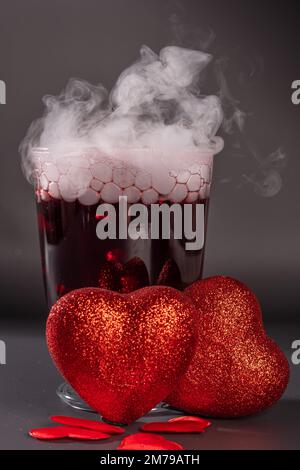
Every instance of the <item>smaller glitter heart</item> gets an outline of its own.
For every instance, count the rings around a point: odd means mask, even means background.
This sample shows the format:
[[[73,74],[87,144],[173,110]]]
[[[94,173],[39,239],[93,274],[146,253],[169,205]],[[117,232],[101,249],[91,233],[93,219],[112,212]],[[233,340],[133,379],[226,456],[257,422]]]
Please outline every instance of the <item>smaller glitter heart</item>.
[[[283,353],[273,340],[268,337],[264,330],[260,306],[256,297],[247,286],[234,279],[221,276],[217,276],[196,282],[185,290],[185,294],[190,296],[199,312],[200,317],[199,328],[199,334],[195,352],[188,369],[166,401],[173,407],[185,410],[185,412],[217,417],[236,417],[249,415],[260,411],[274,404],[282,395],[288,383],[289,375],[289,367],[288,362]]]

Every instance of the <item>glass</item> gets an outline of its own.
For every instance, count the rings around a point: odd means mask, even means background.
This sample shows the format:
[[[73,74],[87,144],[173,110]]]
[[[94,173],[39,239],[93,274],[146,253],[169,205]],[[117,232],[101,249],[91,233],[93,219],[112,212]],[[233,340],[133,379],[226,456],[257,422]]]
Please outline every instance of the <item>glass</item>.
[[[180,153],[180,158],[185,162],[184,169],[166,168],[163,163],[156,173],[142,163],[153,160],[153,150],[144,149],[116,150],[113,158],[88,148],[84,159],[73,151],[66,155],[57,157],[46,149],[34,149],[34,157],[37,164],[35,187],[43,276],[49,310],[59,297],[74,289],[89,286],[106,288],[124,293],[149,285],[168,285],[181,290],[202,277],[205,248],[205,243],[194,246],[191,242],[191,235],[201,229],[205,238],[207,224],[209,200],[214,155],[222,149],[222,139],[215,138],[210,146],[186,150]],[[134,239],[127,234],[130,222],[135,218],[127,212],[135,204],[142,204],[148,231],[148,237]],[[116,216],[116,232],[106,239],[100,239],[97,235],[97,225],[111,214],[97,208],[102,204],[109,204]],[[76,408],[89,409],[74,392],[68,384],[64,384],[57,390],[61,399]],[[125,221],[126,237],[120,235],[120,212],[124,209],[121,215]],[[84,184],[77,194],[74,188],[84,175]],[[162,218],[168,216],[169,232],[165,233]],[[155,204],[159,213],[164,208],[164,212],[155,219],[152,211]],[[126,196],[126,206],[121,207],[119,196]],[[202,227],[198,226],[198,214],[202,215]],[[155,236],[152,231],[155,223],[159,223]],[[128,151],[131,157],[128,165]]]

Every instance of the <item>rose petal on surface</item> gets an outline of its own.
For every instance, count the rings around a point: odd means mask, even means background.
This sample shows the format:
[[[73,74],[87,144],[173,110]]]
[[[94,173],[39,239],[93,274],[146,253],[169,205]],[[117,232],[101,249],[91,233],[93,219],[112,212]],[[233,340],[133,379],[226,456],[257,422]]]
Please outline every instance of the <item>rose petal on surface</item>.
[[[132,435],[125,437],[117,448],[119,450],[183,450],[183,447],[179,443],[165,439],[163,436],[152,434],[137,433]]]
[[[72,417],[68,416],[62,416],[51,416],[50,419],[55,422],[69,426],[99,431],[108,434],[121,434],[126,431],[123,428],[94,420],[90,420],[79,418]]]
[[[38,439],[49,440],[67,438],[75,439],[92,440],[100,440],[110,438],[111,436],[102,432],[94,430],[80,428],[68,426],[58,426],[56,427],[41,428],[30,430],[29,433],[30,436]]]
[[[177,422],[152,422],[143,424],[140,428],[140,430],[148,432],[176,433],[203,433],[206,427],[201,423],[196,422],[192,421],[179,421]]]
[[[203,418],[195,416],[181,416],[173,418],[172,418],[168,420],[169,423],[176,422],[193,422],[202,423],[203,427],[207,427],[211,426],[212,423],[209,421]]]
[[[112,436],[99,431],[88,429],[72,427],[66,427],[68,433],[68,437],[71,439],[92,440],[100,440],[107,439],[111,437]]]
[[[58,426],[60,427],[50,427],[33,429],[28,432],[29,435],[34,438],[38,439],[47,440],[60,439],[68,437],[68,432],[67,428],[63,426]]]

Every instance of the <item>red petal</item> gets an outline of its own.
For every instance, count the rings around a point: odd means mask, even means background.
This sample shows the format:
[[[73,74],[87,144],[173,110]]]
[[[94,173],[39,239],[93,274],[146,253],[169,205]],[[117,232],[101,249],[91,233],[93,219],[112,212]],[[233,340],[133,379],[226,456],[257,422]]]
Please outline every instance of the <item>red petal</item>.
[[[171,419],[167,421],[170,422],[192,422],[190,421],[195,422],[202,423],[203,427],[209,427],[211,424],[211,422],[203,418],[202,418],[195,416],[180,416]]]
[[[181,421],[177,422],[152,422],[142,425],[140,429],[143,431],[152,432],[175,433],[199,433],[204,432],[205,428],[202,423],[191,421]]]
[[[67,427],[66,425],[65,429],[67,430],[67,434],[69,438],[73,439],[92,440],[100,440],[110,438],[111,436],[102,432],[94,430],[80,428],[72,427]]]
[[[125,437],[117,448],[119,450],[183,450],[183,447],[179,443],[171,441],[166,439],[162,436],[154,434],[149,434],[138,433]]]
[[[88,429],[94,430],[109,434],[120,434],[126,431],[123,428],[104,423],[94,420],[90,420],[72,417],[66,416],[51,416],[50,419],[55,422],[69,426]]]
[[[52,427],[33,429],[29,431],[29,435],[34,438],[40,439],[47,440],[59,439],[68,437],[68,433],[67,429],[63,426],[58,426],[60,427]]]

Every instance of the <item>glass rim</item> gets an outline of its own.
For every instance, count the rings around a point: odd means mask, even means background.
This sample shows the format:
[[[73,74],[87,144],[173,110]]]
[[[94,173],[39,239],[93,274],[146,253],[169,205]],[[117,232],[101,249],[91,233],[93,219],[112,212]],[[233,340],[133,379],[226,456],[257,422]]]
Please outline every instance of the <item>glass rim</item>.
[[[122,146],[104,147],[102,148],[98,146],[88,145],[90,146],[85,146],[79,147],[79,151],[97,150],[101,151],[109,156],[111,152],[120,151],[120,150],[124,152],[128,151],[151,152],[155,152],[160,151],[165,154],[169,150],[165,148],[154,147]],[[181,152],[188,151],[192,151],[196,153],[200,152],[215,155],[221,152],[224,146],[224,142],[222,138],[218,136],[211,138],[209,143],[205,143],[194,146],[188,146],[180,148],[176,151]],[[36,146],[31,148],[30,152],[35,153],[51,153],[52,149],[49,147],[40,147]],[[59,151],[58,154],[63,154],[74,153],[78,152],[75,146],[67,148],[63,151]],[[174,152],[174,149],[170,148],[169,152]]]

